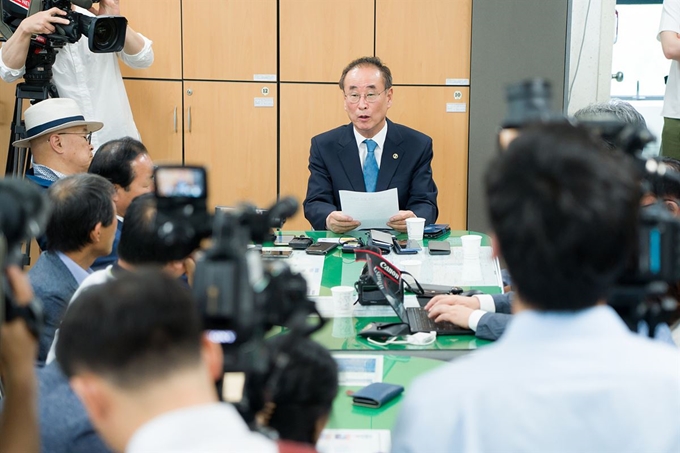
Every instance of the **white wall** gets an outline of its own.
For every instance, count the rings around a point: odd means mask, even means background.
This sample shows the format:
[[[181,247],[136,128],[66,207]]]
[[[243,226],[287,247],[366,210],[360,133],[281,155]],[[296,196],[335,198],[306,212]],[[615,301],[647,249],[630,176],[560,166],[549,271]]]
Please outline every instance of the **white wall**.
[[[610,91],[612,60],[612,51],[615,32],[615,14],[616,0],[572,0],[569,59],[568,67],[569,69],[567,102],[569,115],[577,110],[593,102],[604,102],[610,99]]]

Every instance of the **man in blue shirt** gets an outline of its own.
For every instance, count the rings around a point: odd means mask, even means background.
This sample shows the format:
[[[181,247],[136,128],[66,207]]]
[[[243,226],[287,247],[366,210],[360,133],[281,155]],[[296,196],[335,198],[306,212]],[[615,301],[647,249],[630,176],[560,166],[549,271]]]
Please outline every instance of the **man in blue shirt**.
[[[492,241],[495,252],[505,258],[516,292],[512,303],[515,316],[502,337],[495,344],[419,378],[406,392],[402,410],[393,431],[393,452],[472,451],[637,451],[680,452],[680,351],[631,333],[615,312],[605,304],[606,293],[622,271],[637,241],[637,221],[641,192],[629,160],[616,151],[606,151],[583,130],[564,123],[527,128],[491,166],[486,178],[489,216],[494,234]]]

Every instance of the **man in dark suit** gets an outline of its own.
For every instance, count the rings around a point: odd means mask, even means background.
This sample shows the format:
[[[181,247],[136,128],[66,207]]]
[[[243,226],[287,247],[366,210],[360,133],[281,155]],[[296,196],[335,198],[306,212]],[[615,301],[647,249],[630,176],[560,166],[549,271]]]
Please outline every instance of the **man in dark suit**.
[[[412,217],[425,218],[427,224],[435,222],[438,216],[437,189],[432,177],[431,163],[433,155],[431,138],[405,126],[394,123],[386,118],[386,114],[392,103],[392,78],[390,70],[376,57],[364,57],[353,61],[343,71],[339,84],[345,99],[344,106],[351,123],[321,134],[312,139],[309,162],[310,174],[304,208],[305,216],[316,230],[327,229],[337,233],[344,233],[360,226],[360,222],[340,211],[339,190],[370,192],[398,188],[399,210],[389,219],[386,226],[399,231],[406,231],[406,219]]]
[[[28,274],[35,294],[43,303],[44,311],[44,326],[39,339],[38,365],[44,364],[55,333],[69,301],[81,282],[91,273],[90,267],[96,258],[110,254],[115,234],[117,223],[113,201],[114,188],[110,182],[100,176],[83,173],[63,178],[54,183],[48,190],[52,213],[46,229],[47,251],[43,252]]]
[[[153,172],[154,166],[146,148],[139,140],[129,137],[108,141],[98,149],[90,164],[88,172],[102,176],[111,182],[115,189],[114,200],[118,225],[112,251],[109,255],[98,258],[91,267],[94,271],[104,269],[108,266],[117,262],[118,258],[118,249],[124,218],[132,200],[140,195],[154,191]]]

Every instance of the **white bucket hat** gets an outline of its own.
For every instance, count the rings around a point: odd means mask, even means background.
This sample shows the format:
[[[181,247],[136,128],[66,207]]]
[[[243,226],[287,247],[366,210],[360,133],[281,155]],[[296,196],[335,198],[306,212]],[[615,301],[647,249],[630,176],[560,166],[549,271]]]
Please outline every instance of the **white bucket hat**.
[[[77,104],[74,100],[65,98],[50,98],[37,103],[28,108],[24,114],[26,130],[26,139],[15,141],[12,145],[18,148],[28,148],[31,141],[38,137],[49,134],[55,131],[77,126],[86,126],[88,132],[94,132],[100,130],[103,126],[103,122],[91,121],[86,121]]]

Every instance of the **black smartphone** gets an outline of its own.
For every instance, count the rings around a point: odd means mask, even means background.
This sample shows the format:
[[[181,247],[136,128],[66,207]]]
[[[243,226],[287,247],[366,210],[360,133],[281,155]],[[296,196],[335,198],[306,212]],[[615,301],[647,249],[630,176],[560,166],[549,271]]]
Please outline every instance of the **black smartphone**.
[[[302,236],[298,236],[293,238],[289,242],[289,246],[296,250],[304,250],[313,244],[313,240],[311,238]]]
[[[434,241],[430,240],[428,244],[429,255],[449,255],[451,252],[450,243],[446,241]]]
[[[393,244],[394,250],[396,254],[417,254],[421,247],[417,241],[409,240],[398,240],[394,239]]]
[[[307,254],[314,255],[325,255],[329,252],[336,248],[339,244],[336,242],[318,242],[306,248],[305,251]]]

